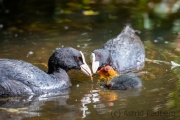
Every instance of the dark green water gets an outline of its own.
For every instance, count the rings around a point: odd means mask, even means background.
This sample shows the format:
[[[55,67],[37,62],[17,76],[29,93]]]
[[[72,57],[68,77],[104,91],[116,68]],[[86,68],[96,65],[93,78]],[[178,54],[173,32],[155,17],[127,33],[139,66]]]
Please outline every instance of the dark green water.
[[[48,68],[42,63],[47,63],[49,57],[56,48],[70,46],[82,51],[85,55],[87,63],[91,67],[89,56],[93,50],[101,47],[108,40],[118,35],[126,24],[130,24],[135,29],[141,31],[137,33],[143,42],[146,50],[146,57],[150,59],[154,59],[168,62],[173,61],[180,63],[179,51],[180,51],[180,0],[157,1],[137,0],[125,0],[113,1],[109,0],[99,1],[85,0],[79,1],[51,0],[39,1],[37,2],[33,0],[29,2],[20,0],[16,3],[6,0],[1,2],[0,37],[0,58],[8,58],[22,60],[33,64],[46,72]],[[68,72],[73,86],[69,88],[69,95],[52,96],[5,98],[0,98],[0,120],[17,120],[21,119],[28,120],[41,120],[94,119],[124,119],[128,120],[137,119],[152,119],[156,120],[173,119],[178,119],[180,116],[180,97],[179,93],[180,83],[180,68],[171,69],[170,65],[146,62],[146,67],[142,70],[148,73],[140,76],[143,86],[138,89],[133,89],[124,91],[120,90],[114,91],[101,89],[97,83],[99,76],[94,74],[94,80],[92,83],[89,78],[76,69]]]

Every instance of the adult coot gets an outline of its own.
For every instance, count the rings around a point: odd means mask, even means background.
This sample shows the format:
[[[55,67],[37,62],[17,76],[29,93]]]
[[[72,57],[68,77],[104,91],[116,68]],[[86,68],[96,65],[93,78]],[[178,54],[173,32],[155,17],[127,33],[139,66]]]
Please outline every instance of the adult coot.
[[[0,96],[11,96],[24,95],[45,94],[53,92],[56,93],[61,90],[69,87],[71,83],[68,76],[67,71],[71,69],[81,69],[82,72],[89,76],[92,76],[90,68],[86,64],[84,56],[82,52],[70,47],[65,47],[67,48],[61,48],[55,51],[49,59],[48,66],[48,74],[29,63],[22,61],[18,60],[4,59],[0,59]]]
[[[131,71],[139,70],[143,68],[144,67],[145,57],[145,51],[144,46],[142,42],[139,37],[135,34],[135,32],[130,26],[126,26],[122,31],[117,37],[106,42],[102,48],[94,50],[92,54],[91,55],[92,63],[92,67],[93,73],[95,73],[102,68],[106,66],[109,66],[114,70],[113,74],[109,74],[109,77],[112,78],[116,76],[119,74],[125,73]]]
[[[93,73],[96,73],[97,70],[104,66],[109,65],[115,70],[119,73],[122,73],[134,70],[138,70],[144,67],[145,55],[145,51],[144,46],[140,39],[135,33],[135,31],[130,27],[128,26],[127,25],[117,37],[106,42],[104,46],[100,49],[94,50],[92,54],[92,67]]]

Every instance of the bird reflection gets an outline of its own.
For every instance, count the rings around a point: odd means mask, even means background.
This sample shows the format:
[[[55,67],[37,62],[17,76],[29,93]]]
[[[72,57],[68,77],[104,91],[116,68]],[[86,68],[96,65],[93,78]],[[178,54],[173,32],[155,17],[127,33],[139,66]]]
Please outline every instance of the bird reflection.
[[[66,89],[61,92],[64,94],[53,94],[49,95],[33,96],[15,97],[5,97],[0,99],[0,119],[11,120],[17,120],[25,118],[41,118],[43,119],[49,117],[49,118],[58,119],[65,119],[69,118],[73,120],[79,117],[80,110],[78,109],[80,108],[75,105],[68,105],[66,102],[68,98],[69,100],[69,89]],[[53,115],[50,114],[53,113]]]

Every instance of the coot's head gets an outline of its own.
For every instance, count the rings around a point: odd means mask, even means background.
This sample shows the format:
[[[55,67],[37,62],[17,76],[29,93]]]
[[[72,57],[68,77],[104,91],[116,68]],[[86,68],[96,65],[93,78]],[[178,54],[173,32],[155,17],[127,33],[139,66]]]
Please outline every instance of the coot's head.
[[[71,69],[79,69],[84,73],[89,76],[92,76],[91,70],[90,69],[86,63],[84,56],[82,52],[70,47],[64,47],[66,48],[61,48],[55,51],[51,57],[50,58],[48,64],[48,74],[50,74],[54,72],[59,70],[60,68],[65,70],[66,71],[70,70]]]
[[[98,72],[96,71],[98,70],[104,66],[111,64],[110,63],[110,55],[109,50],[105,49],[97,49],[96,51],[95,49],[91,55],[92,67],[93,74],[94,73]]]

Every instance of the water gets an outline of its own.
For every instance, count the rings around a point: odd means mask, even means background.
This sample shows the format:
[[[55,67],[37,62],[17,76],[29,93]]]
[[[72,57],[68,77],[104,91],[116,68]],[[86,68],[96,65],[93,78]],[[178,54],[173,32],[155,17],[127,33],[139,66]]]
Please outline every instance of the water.
[[[47,63],[49,58],[55,49],[58,48],[70,46],[82,51],[85,55],[86,60],[89,66],[92,66],[89,59],[91,52],[95,49],[102,47],[105,42],[111,38],[117,36],[126,24],[131,24],[134,29],[139,30],[137,34],[143,42],[146,50],[146,57],[153,60],[159,60],[168,62],[173,61],[180,63],[179,50],[180,52],[179,39],[179,11],[175,9],[179,6],[179,1],[162,2],[136,1],[121,1],[117,2],[107,1],[85,3],[68,1],[52,1],[51,3],[30,1],[29,3],[23,3],[19,1],[15,6],[10,6],[10,4],[4,3],[4,8],[5,12],[11,11],[5,14],[1,19],[0,58],[6,58],[23,60],[32,64],[47,72]],[[147,62],[143,71],[148,72],[140,76],[143,85],[141,88],[122,91],[123,90],[107,90],[100,88],[97,83],[99,76],[94,74],[94,80],[92,83],[89,78],[77,70],[72,70],[68,72],[73,86],[68,89],[69,94],[56,96],[39,96],[17,97],[0,98],[0,119],[15,120],[23,119],[26,120],[59,120],[70,119],[74,120],[85,119],[124,119],[128,120],[135,119],[177,119],[180,117],[179,100],[180,77],[179,75],[180,71],[179,67],[171,69],[171,66],[163,63],[159,64]],[[13,9],[22,4],[25,6],[18,9]],[[163,8],[167,10],[162,11],[157,8]],[[38,3],[42,4],[40,7]],[[1,10],[1,15],[3,14]]]

